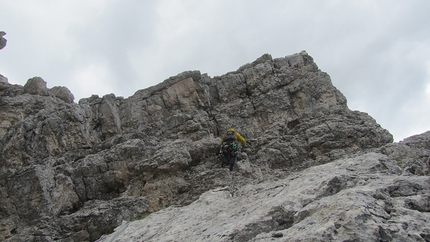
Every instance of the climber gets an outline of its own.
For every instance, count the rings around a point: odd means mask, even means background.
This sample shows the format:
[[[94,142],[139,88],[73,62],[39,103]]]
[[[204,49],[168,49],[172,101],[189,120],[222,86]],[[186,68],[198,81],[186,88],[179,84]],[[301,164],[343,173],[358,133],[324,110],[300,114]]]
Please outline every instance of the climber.
[[[236,160],[240,157],[241,153],[240,152],[241,148],[240,144],[243,146],[247,145],[246,144],[246,140],[237,132],[232,128],[229,128],[223,137],[222,136],[221,143],[220,151],[219,153],[222,159],[222,166],[229,165],[229,166],[230,171],[232,171],[235,165]]]

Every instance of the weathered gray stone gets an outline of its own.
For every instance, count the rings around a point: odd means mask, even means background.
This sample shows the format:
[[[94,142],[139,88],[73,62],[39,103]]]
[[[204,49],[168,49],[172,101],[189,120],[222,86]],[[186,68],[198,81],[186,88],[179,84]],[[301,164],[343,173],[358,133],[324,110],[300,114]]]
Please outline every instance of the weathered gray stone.
[[[305,51],[287,57],[274,59],[267,54],[233,72],[214,78],[196,71],[188,71],[169,78],[160,84],[137,92],[129,98],[117,97],[113,94],[88,97],[74,104],[71,92],[59,86],[49,89],[41,78],[31,78],[24,87],[0,82],[0,206],[0,240],[19,241],[37,240],[93,241],[103,234],[111,233],[123,220],[131,221],[172,206],[186,206],[198,200],[205,192],[224,187],[231,183],[232,178],[227,169],[221,167],[218,155],[220,137],[227,128],[234,127],[247,139],[247,145],[242,150],[242,158],[239,162],[234,184],[238,187],[283,179],[309,167],[349,158],[357,154],[373,151],[385,154],[392,160],[403,160],[417,155],[399,153],[397,158],[390,157],[391,149],[392,135],[380,126],[368,114],[348,109],[346,99],[332,84],[329,76],[321,71]],[[411,158],[407,166],[391,166],[392,162],[383,162],[396,177],[400,174],[420,175],[410,171],[414,164]],[[295,224],[295,211],[287,211],[288,219],[282,220],[282,209],[273,208],[272,214],[283,224]],[[417,152],[427,138],[419,139],[405,146],[405,151]],[[409,205],[425,211],[425,198],[410,198]],[[335,190],[341,188],[346,181],[341,177],[332,181]],[[237,232],[237,238],[254,238],[245,230]],[[334,192],[327,188],[324,196],[331,196]],[[258,193],[259,189],[250,188],[249,193]],[[121,212],[116,212],[112,204],[116,204]],[[277,231],[267,230],[269,237]],[[288,238],[287,233],[282,231],[283,238]],[[15,206],[22,201],[22,206]]]
[[[410,137],[402,141],[397,144],[389,144],[381,148],[381,152],[387,155],[396,162],[400,166],[404,167],[404,172],[411,174],[418,175],[430,175],[430,131],[423,134]]]
[[[7,84],[8,83],[8,79],[2,75],[0,73],[0,83],[4,83]]]
[[[40,77],[32,77],[34,78],[30,78],[24,86],[24,91],[27,93],[35,95],[48,96],[48,92],[47,83]]]
[[[0,50],[4,48],[6,46],[7,42],[7,41],[3,36],[7,34],[3,31],[0,31]]]
[[[426,241],[430,233],[428,222],[430,218],[429,210],[430,180],[428,176],[401,176],[401,169],[385,155],[373,152],[309,168],[303,171],[290,174],[287,178],[273,182],[268,182],[240,187],[233,198],[229,192],[221,189],[214,189],[202,194],[198,200],[185,207],[171,207],[152,214],[144,219],[131,222],[126,220],[110,235],[104,236],[97,241],[131,241],[270,241],[272,237],[277,237],[277,241]]]
[[[56,86],[52,88],[48,91],[52,94],[50,95],[57,97],[62,100],[68,103],[73,103],[74,99],[74,96],[68,88],[63,86],[62,87],[58,86]]]

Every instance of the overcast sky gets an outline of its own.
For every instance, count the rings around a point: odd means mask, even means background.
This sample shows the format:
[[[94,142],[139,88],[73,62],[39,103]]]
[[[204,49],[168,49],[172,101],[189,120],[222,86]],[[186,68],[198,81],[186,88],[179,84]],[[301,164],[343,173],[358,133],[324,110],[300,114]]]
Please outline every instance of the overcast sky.
[[[117,96],[129,97],[136,91],[157,84],[170,77],[187,70],[198,70],[211,76],[222,75],[256,59],[265,53],[271,54],[273,58],[283,57],[306,50],[322,71],[330,75],[333,83],[347,98],[349,108],[369,113],[383,127],[387,129],[394,135],[395,141],[430,130],[430,1],[424,0],[232,0],[159,0],[155,1],[115,0],[0,0],[0,31],[6,31],[7,46],[0,53],[0,74],[8,78],[9,83],[24,85],[28,79],[34,76],[40,76],[48,83],[48,87],[67,86],[74,95],[76,102],[93,94],[102,95],[113,93]]]

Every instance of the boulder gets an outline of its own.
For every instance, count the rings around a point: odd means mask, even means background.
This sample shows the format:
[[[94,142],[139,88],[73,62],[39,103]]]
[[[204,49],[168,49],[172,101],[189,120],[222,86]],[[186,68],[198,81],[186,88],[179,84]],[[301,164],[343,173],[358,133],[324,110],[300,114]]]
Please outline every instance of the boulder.
[[[63,86],[54,86],[54,87],[49,90],[49,91],[51,95],[60,99],[67,103],[73,103],[74,99],[74,96],[68,88]]]
[[[3,36],[7,34],[3,31],[0,31],[0,50],[4,48],[6,46],[7,42],[7,41]]]
[[[40,77],[32,77],[34,78],[30,78],[24,86],[24,91],[29,94],[35,95],[48,96],[48,90],[46,81],[45,81]]]

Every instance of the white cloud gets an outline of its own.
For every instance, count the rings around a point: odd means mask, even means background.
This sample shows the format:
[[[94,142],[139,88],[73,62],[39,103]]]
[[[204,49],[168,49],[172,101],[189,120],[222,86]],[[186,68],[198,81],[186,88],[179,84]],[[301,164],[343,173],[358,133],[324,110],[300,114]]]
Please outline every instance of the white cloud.
[[[92,95],[97,95],[101,96],[112,93],[114,89],[114,85],[111,84],[112,80],[110,79],[110,75],[108,67],[102,61],[97,63],[93,63],[88,66],[77,69],[71,76],[69,83],[69,88],[74,90],[79,93],[83,93],[88,94],[84,97],[88,97]],[[81,97],[76,97],[79,99]]]
[[[427,111],[430,106],[430,81],[429,81],[426,88],[425,96],[412,102],[410,102],[402,107],[400,111],[401,115],[405,115],[409,118],[405,120],[398,120],[402,122],[399,122],[392,127],[396,130],[397,140],[401,140],[412,135],[416,134],[420,134],[430,130],[429,127],[430,120],[430,116]],[[394,119],[393,122],[397,122]],[[399,125],[401,127],[395,127]]]

